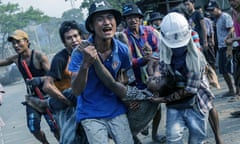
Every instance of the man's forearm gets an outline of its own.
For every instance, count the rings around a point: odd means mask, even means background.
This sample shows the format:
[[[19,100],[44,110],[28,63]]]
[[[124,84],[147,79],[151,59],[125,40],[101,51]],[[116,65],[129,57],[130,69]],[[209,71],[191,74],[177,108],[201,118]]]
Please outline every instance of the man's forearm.
[[[50,96],[58,99],[64,103],[68,105],[70,105],[70,102],[62,93],[54,84],[55,83],[49,83],[45,85],[44,83],[45,87],[44,85],[43,88],[44,92],[50,95]]]
[[[78,73],[74,74],[73,75],[72,79],[73,79],[71,84],[73,95],[78,96],[82,93],[86,86],[87,81],[88,71],[90,69],[86,68],[81,68]]]
[[[194,95],[193,93],[188,92],[184,89],[180,89],[182,90],[179,90],[171,94],[165,98],[167,102],[171,102],[183,99],[187,97],[190,97]]]
[[[240,37],[236,37],[232,39],[234,40],[232,41],[238,41],[239,42],[240,41]]]
[[[118,82],[113,78],[111,74],[102,63],[98,57],[94,63],[94,67],[97,74],[99,78],[104,84],[106,87],[112,91],[117,95],[122,98],[125,97],[127,89],[122,83]]]

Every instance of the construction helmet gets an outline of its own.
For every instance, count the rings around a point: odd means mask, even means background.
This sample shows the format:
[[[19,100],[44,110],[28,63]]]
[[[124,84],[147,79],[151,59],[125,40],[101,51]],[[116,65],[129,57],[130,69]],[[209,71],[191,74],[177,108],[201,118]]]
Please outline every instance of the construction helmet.
[[[178,48],[187,45],[191,37],[191,29],[185,17],[181,14],[175,12],[171,12],[164,17],[160,26],[161,28],[160,37],[162,41],[167,47],[172,48]]]

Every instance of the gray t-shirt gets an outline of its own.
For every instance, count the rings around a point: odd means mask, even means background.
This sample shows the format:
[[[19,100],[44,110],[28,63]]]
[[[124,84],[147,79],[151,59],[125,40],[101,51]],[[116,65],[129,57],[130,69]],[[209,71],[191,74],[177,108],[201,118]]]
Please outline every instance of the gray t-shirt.
[[[227,36],[227,35],[229,32],[229,28],[232,28],[233,26],[233,22],[232,18],[228,13],[222,12],[221,16],[217,19],[216,26],[217,34],[218,44],[218,48],[221,48],[226,47],[225,40]]]

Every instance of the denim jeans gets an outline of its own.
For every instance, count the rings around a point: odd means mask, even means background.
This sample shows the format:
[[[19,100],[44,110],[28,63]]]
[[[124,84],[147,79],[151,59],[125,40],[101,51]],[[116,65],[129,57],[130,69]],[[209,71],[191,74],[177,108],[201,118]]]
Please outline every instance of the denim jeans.
[[[27,124],[28,128],[31,133],[39,132],[41,129],[41,118],[43,115],[45,119],[51,130],[51,131],[55,133],[57,130],[53,122],[47,113],[43,114],[39,112],[33,108],[27,105],[26,108]]]
[[[108,134],[109,135],[110,135],[116,144],[133,144],[133,138],[129,127],[128,120],[126,114],[123,114],[111,119],[86,119],[81,121],[81,123],[84,129],[88,139],[89,143],[90,144],[108,144],[109,142]]]
[[[167,121],[166,128],[167,144],[183,144],[183,137],[184,131],[187,127],[189,131],[189,135],[188,144],[202,144],[204,141],[207,135],[207,126],[208,114],[203,115],[200,111],[193,108],[177,110],[178,109],[168,108],[167,109]]]

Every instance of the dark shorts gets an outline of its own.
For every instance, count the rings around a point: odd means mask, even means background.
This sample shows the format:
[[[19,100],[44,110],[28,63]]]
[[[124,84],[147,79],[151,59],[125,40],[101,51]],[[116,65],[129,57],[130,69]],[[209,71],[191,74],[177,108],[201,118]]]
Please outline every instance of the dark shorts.
[[[227,58],[226,53],[227,47],[222,47],[224,48],[220,48],[218,49],[219,53],[219,73],[222,74],[232,73],[231,74],[233,73],[233,59],[231,58]]]
[[[32,131],[32,133],[40,131],[40,124],[42,115],[43,115],[50,128],[52,132],[55,132],[56,130],[54,124],[48,115],[46,114],[39,113],[38,111],[31,107],[27,105],[26,106],[27,121],[27,125],[31,133]]]
[[[55,112],[59,110],[62,110],[68,107],[68,105],[67,105],[56,98],[50,97],[49,102],[49,107],[51,111]],[[63,95],[75,105],[76,105],[77,100],[76,96],[72,95],[72,90],[70,89],[65,90],[63,91]]]

